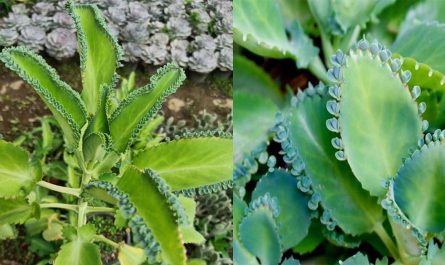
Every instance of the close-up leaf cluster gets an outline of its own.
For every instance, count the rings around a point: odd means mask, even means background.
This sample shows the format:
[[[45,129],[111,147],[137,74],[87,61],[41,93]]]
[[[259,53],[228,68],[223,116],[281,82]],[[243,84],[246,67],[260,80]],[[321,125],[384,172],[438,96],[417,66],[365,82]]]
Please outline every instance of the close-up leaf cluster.
[[[234,132],[235,154],[234,191],[234,264],[348,264],[352,265],[383,264],[442,264],[444,232],[445,138],[443,109],[444,77],[443,35],[445,4],[439,0],[412,1],[284,0],[253,1],[249,0],[234,0],[234,39],[236,43],[234,61]]]

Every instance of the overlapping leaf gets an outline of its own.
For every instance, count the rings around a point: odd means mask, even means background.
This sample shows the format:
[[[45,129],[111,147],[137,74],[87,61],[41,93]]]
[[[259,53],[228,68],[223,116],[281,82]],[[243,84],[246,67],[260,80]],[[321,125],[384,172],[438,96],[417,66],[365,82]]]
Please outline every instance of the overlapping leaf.
[[[79,95],[67,84],[60,79],[55,70],[46,63],[42,57],[23,47],[7,48],[0,54],[0,58],[5,64],[9,68],[17,73],[20,77],[31,85],[46,104],[53,114],[64,132],[64,136],[67,140],[70,147],[77,147],[80,136],[80,132],[86,121],[86,112],[85,107]]]
[[[159,243],[163,260],[173,265],[186,265],[186,259],[185,250],[180,232],[178,221],[179,215],[177,210],[180,206],[176,199],[162,179],[153,172],[143,172],[130,165],[116,186],[123,192],[128,194],[130,201],[136,209],[138,214],[143,218],[145,223],[151,231],[155,240]]]
[[[150,78],[150,84],[142,88],[134,90],[118,107],[113,113],[109,119],[110,133],[112,137],[115,148],[119,151],[124,151],[130,142],[136,137],[140,130],[148,121],[154,117],[159,110],[163,102],[167,96],[175,92],[177,88],[181,85],[185,78],[183,70],[174,64],[168,64],[158,70],[156,74]]]
[[[75,5],[71,0],[66,7],[73,18],[75,23],[78,37],[83,87],[82,96],[85,102],[89,114],[96,114],[100,105],[99,103],[103,88],[102,85],[110,85],[113,81],[116,70],[118,66],[122,51],[116,40],[109,31],[105,21],[97,7],[93,5]]]
[[[215,186],[231,180],[233,169],[233,150],[232,139],[214,137],[211,136],[207,137],[188,138],[162,143],[152,147],[148,148],[137,155],[133,160],[133,164],[142,169],[149,168],[155,170],[169,185],[174,191],[193,189],[197,189],[211,185]]]

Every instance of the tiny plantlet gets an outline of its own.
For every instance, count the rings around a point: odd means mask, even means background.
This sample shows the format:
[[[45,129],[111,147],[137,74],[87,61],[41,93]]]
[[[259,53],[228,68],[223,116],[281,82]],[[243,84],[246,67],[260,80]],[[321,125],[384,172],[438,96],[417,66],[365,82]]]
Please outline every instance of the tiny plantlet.
[[[42,233],[46,241],[63,240],[61,247],[53,254],[54,260],[46,260],[57,265],[86,265],[103,264],[97,243],[106,244],[117,251],[119,263],[123,265],[158,264],[184,265],[188,263],[184,243],[199,244],[204,239],[193,227],[195,206],[193,196],[208,194],[230,188],[233,168],[231,135],[220,131],[186,133],[171,140],[145,144],[141,139],[141,135],[150,125],[167,96],[175,92],[185,78],[183,70],[175,64],[168,64],[157,71],[150,79],[150,83],[142,88],[115,90],[118,79],[116,71],[119,66],[122,53],[119,45],[110,33],[104,19],[95,5],[78,5],[69,1],[66,7],[75,22],[77,32],[83,90],[80,94],[59,78],[55,70],[45,62],[42,57],[23,47],[5,48],[0,54],[0,60],[9,68],[30,84],[51,111],[63,135],[63,158],[68,168],[61,177],[63,185],[57,185],[44,180],[47,149],[43,149],[30,154],[15,143],[0,140],[0,224],[2,228],[31,221],[38,222],[44,217],[48,222],[48,228]],[[130,227],[131,239],[126,242],[115,242],[101,234],[97,234],[94,225],[89,222],[91,216],[104,213],[112,214],[117,227]],[[48,134],[50,127],[48,122],[44,121],[42,146],[49,146],[52,139]]]
[[[282,96],[276,83],[263,69],[241,55],[235,55],[235,88],[234,139],[235,143],[234,204],[234,264],[253,264],[258,265],[295,264],[400,265],[444,264],[445,196],[445,137],[443,109],[444,57],[438,50],[443,46],[445,21],[440,15],[445,9],[443,1],[429,0],[413,5],[400,1],[393,5],[377,1],[265,1],[235,0],[234,34],[236,42],[244,48],[243,52],[261,62],[261,57],[294,60],[298,69],[305,68],[311,72],[309,79],[318,79],[316,86],[309,83],[305,89]],[[397,30],[389,34],[384,25],[370,23],[376,16],[381,22],[397,24]],[[309,36],[318,38],[325,59],[318,57],[319,51]],[[264,21],[256,18],[267,16],[267,28]],[[254,113],[247,112],[254,107]]]

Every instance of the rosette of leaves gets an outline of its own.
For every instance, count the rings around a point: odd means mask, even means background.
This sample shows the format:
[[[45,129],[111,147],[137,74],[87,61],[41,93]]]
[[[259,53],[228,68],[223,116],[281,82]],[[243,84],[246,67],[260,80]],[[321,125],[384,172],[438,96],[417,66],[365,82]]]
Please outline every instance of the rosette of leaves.
[[[0,59],[32,87],[51,111],[63,134],[64,142],[64,159],[68,167],[64,178],[66,186],[58,185],[42,180],[42,154],[36,153],[31,154],[13,143],[0,140],[0,181],[5,184],[0,189],[0,224],[20,224],[32,218],[39,220],[41,213],[48,209],[57,209],[67,213],[63,221],[51,222],[51,229],[43,236],[48,240],[63,238],[63,244],[55,256],[54,264],[102,264],[97,243],[102,242],[117,250],[120,264],[159,264],[186,265],[187,261],[184,243],[201,243],[202,237],[193,227],[194,213],[192,197],[196,194],[205,195],[231,187],[232,160],[232,142],[229,134],[217,131],[189,133],[145,148],[135,153],[133,144],[150,121],[154,119],[166,97],[175,92],[185,78],[183,70],[175,64],[169,64],[161,68],[150,79],[150,84],[132,91],[124,98],[119,98],[117,108],[111,109],[110,101],[117,78],[116,70],[120,65],[122,51],[116,40],[109,32],[104,19],[96,5],[67,3],[67,8],[77,30],[83,90],[80,95],[59,78],[55,70],[46,63],[42,57],[23,47],[5,48],[0,54]],[[93,225],[88,223],[88,215],[103,212],[113,214],[118,224],[131,229],[134,245],[113,241],[96,232]],[[50,199],[41,196],[41,190],[48,190],[59,195]],[[91,203],[91,197],[102,202],[100,206]]]
[[[77,42],[75,34],[71,30],[63,28],[57,28],[49,33],[46,37],[45,48],[46,46],[48,54],[55,58],[59,60],[69,57],[73,56],[77,49]]]
[[[46,36],[45,31],[43,28],[36,26],[30,26],[32,25],[24,27],[21,31],[21,33],[18,39],[18,44],[28,47],[33,50],[37,52],[43,50],[43,49],[45,42],[45,38]]]

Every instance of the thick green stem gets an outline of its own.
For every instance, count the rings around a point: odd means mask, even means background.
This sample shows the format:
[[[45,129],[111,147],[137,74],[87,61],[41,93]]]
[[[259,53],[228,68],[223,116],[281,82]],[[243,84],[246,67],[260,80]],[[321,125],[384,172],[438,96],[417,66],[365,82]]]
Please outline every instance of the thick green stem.
[[[78,207],[79,206],[70,204],[56,203],[42,203],[41,205],[40,203],[40,208],[53,208],[64,209],[73,211],[77,212],[78,211]]]
[[[86,212],[87,214],[96,213],[114,213],[117,211],[113,208],[105,207],[87,207]]]
[[[329,67],[333,66],[332,65],[330,59],[334,52],[329,36],[322,30],[320,30],[320,34],[322,43],[322,47],[324,55],[326,65]]]
[[[318,78],[322,81],[326,83],[330,83],[325,66],[323,64],[322,60],[317,56],[311,63],[308,67],[309,70]]]
[[[383,227],[382,223],[377,223],[374,229],[374,230],[379,237],[387,248],[391,255],[396,259],[400,259],[398,251],[396,246],[394,242]]]
[[[86,217],[88,204],[81,199],[79,199],[79,203],[78,220],[78,224],[77,222],[78,228],[86,224]]]
[[[50,190],[65,194],[74,195],[72,196],[80,197],[81,190],[79,189],[69,188],[57,185],[44,181],[40,181],[36,184],[42,187],[46,188]]]
[[[102,235],[97,235],[95,236],[94,236],[93,240],[95,241],[99,241],[107,244],[117,249],[119,248],[119,244],[107,238]]]
[[[347,51],[357,40],[361,30],[360,28],[361,27],[357,25],[352,29],[350,29],[342,39],[340,44],[338,48],[344,51]]]

